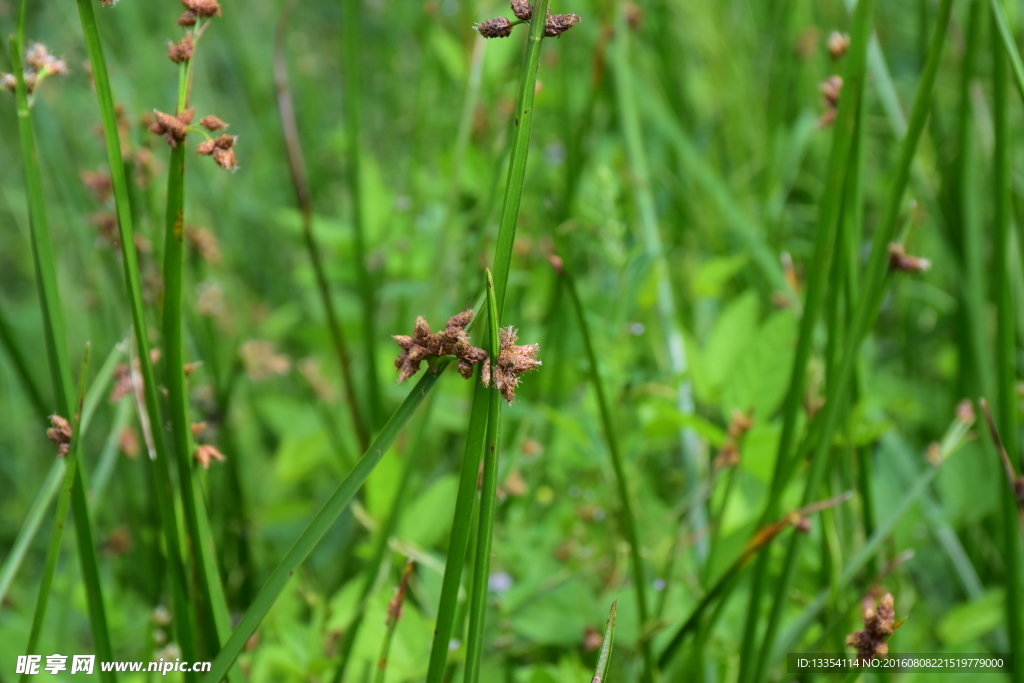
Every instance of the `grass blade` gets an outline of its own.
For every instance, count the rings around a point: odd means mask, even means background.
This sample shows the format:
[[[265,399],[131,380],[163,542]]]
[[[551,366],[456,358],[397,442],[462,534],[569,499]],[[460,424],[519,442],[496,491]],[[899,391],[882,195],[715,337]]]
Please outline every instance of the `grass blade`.
[[[1013,144],[1008,117],[1008,85],[1007,62],[997,44],[993,41],[993,113],[995,138],[993,187],[994,191],[995,225],[992,254],[994,259],[997,327],[995,360],[998,422],[1005,449],[1000,446],[1000,455],[1008,461],[1006,453],[1019,454],[1018,433],[1018,409],[1015,317],[1012,284],[1012,270],[1015,256],[1011,240],[1011,155]],[[1010,487],[1000,485],[1003,534],[1007,579],[1007,626],[1010,642],[1016,644],[1014,654],[1019,657],[1024,646],[1024,588],[1021,583],[1022,564],[1021,533],[1024,529],[1024,501],[1016,501],[1012,463],[1006,462]],[[995,29],[1001,32],[998,2],[994,2],[992,16]],[[1017,667],[1013,675],[1015,683],[1024,682],[1024,667]],[[1019,67],[1020,57],[1014,52],[1010,56],[1011,61],[1015,56]]]
[[[880,309],[884,297],[888,264],[888,246],[895,238],[912,163],[930,110],[932,95],[952,9],[952,0],[942,0],[936,19],[936,25],[929,48],[929,54],[916,94],[907,134],[901,144],[897,165],[889,186],[890,191],[878,229],[874,235],[872,250],[856,307],[835,386],[829,388],[825,406],[818,418],[822,425],[804,490],[803,501],[807,502],[816,493],[823,478],[834,431],[838,422],[840,406],[852,376],[860,347]],[[780,580],[775,585],[775,597],[757,662],[755,681],[765,680],[780,618],[794,573],[801,537],[795,535],[791,540]]]
[[[469,627],[467,637],[467,656],[464,679],[468,683],[478,683],[483,647],[483,634],[489,585],[488,581],[497,495],[498,445],[498,433],[500,425],[500,393],[495,385],[486,390],[487,400],[486,438],[484,451],[480,509],[469,614]],[[489,335],[490,368],[493,373],[498,366],[498,356],[500,348],[498,315],[494,284],[490,270],[486,270]]]
[[[157,505],[165,540],[164,547],[167,554],[178,642],[186,659],[196,660],[192,632],[192,615],[173,499],[173,487],[169,466],[169,454],[163,429],[151,429],[156,459],[142,458],[157,495]],[[79,14],[91,66],[103,127],[117,216],[121,245],[135,245],[130,199],[121,150],[118,123],[108,72],[93,6],[90,0],[78,0]],[[126,246],[121,249],[122,259],[142,380],[146,415],[150,425],[163,425],[158,396],[157,383],[151,359],[147,323],[143,305],[141,281],[136,250]],[[195,677],[189,672],[186,676],[190,681]]]
[[[82,422],[81,417],[87,379],[90,345],[86,344],[79,380],[75,413],[66,417],[71,425],[71,442],[68,452],[64,457],[66,465],[64,470],[60,494],[58,498],[52,531],[27,644],[23,652],[35,654],[38,643],[50,595],[51,584],[60,554],[63,531],[75,484],[78,460],[81,456]],[[27,680],[29,675],[26,671],[22,676],[23,681]]]
[[[260,623],[284,589],[290,577],[319,543],[330,527],[346,508],[401,431],[438,380],[448,363],[438,364],[436,372],[426,372],[382,429],[366,452],[299,536],[286,555],[272,572],[250,607],[213,661],[211,670],[203,679],[204,683],[217,683],[224,676]]]
[[[617,601],[613,601],[607,622],[606,629],[602,642],[599,657],[591,683],[605,683],[607,680],[607,674],[610,667],[610,662],[615,630],[617,606]]]
[[[70,417],[72,408],[71,379],[66,349],[64,322],[56,279],[55,263],[45,211],[42,183],[28,103],[21,54],[27,3],[23,0],[19,18],[18,37],[11,36],[10,45],[12,64],[16,78],[17,115],[28,199],[33,255],[43,319],[46,345],[58,414]],[[78,552],[85,583],[90,623],[97,656],[101,659],[113,659],[88,508],[84,490],[84,479],[80,468],[75,468],[71,502],[78,544]],[[105,680],[115,680],[114,674],[106,671]]]
[[[522,197],[530,139],[533,123],[537,75],[545,23],[535,20],[530,26],[520,79],[520,85],[512,136],[509,166],[504,196],[502,213],[493,262],[493,278],[499,320],[503,311],[519,212]],[[547,15],[549,0],[539,0],[533,7],[533,17],[543,17]]]
[[[844,78],[844,95],[840,100],[829,162],[827,182],[807,280],[806,296],[800,323],[796,352],[783,408],[783,424],[769,496],[762,519],[764,525],[778,516],[782,494],[791,460],[795,460],[793,447],[795,442],[807,378],[807,369],[813,346],[815,327],[823,305],[825,292],[832,264],[836,236],[841,218],[848,165],[864,83],[867,49],[874,11],[874,0],[860,0],[853,21],[854,25]],[[759,613],[768,573],[768,554],[759,557],[749,599],[740,665],[739,681],[748,681],[754,665],[754,644]]]

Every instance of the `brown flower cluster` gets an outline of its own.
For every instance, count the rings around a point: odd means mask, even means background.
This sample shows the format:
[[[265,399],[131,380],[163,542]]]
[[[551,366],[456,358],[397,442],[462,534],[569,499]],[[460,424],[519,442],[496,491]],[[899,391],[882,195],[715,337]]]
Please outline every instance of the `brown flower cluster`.
[[[891,243],[888,248],[889,256],[889,266],[891,270],[895,271],[915,273],[921,273],[930,269],[931,264],[929,260],[925,258],[910,255],[905,252],[903,245],[896,243]]]
[[[186,33],[178,43],[170,43],[168,49],[168,56],[172,62],[180,64],[190,60],[195,48],[193,38],[191,33]]]
[[[832,75],[819,85],[819,91],[821,92],[825,106],[825,110],[819,118],[818,122],[820,127],[824,128],[830,126],[835,120],[837,115],[839,100],[844,81],[840,75]]]
[[[473,317],[473,311],[467,310],[450,318],[443,331],[432,333],[429,324],[422,316],[417,318],[412,336],[392,335],[394,339],[402,349],[395,361],[395,366],[399,371],[398,383],[402,383],[417,373],[424,360],[449,355],[455,356],[458,360],[458,371],[465,379],[471,377],[474,364],[486,361],[487,352],[471,345],[465,329]]]
[[[237,170],[238,165],[234,150],[234,145],[238,136],[232,135],[222,135],[218,137],[206,140],[197,146],[196,152],[201,155],[211,156],[218,165],[226,170],[233,171]]]
[[[846,639],[846,645],[857,649],[858,660],[865,661],[870,661],[876,658],[885,658],[888,653],[888,646],[887,641],[898,626],[895,621],[894,599],[891,593],[887,593],[878,600],[877,605],[871,595],[865,596],[862,605],[862,613],[864,625],[864,629],[849,634]]]
[[[194,110],[190,108],[175,116],[154,110],[155,120],[147,129],[152,133],[164,136],[167,144],[173,148],[185,140],[187,130],[194,118]]]
[[[570,29],[581,21],[581,17],[576,13],[551,15],[550,12],[546,19],[544,36],[549,37],[557,37]]]
[[[827,47],[832,59],[837,60],[843,57],[846,53],[850,44],[850,39],[848,35],[841,33],[837,31],[833,31],[829,36],[827,40]]]
[[[510,0],[511,9],[518,21],[513,22],[503,16],[481,22],[473,26],[484,38],[504,38],[510,35],[515,25],[529,21],[533,15],[533,8],[528,0]],[[545,21],[544,36],[549,37],[557,37],[580,22],[580,16],[576,14],[558,14],[552,15],[549,9]]]
[[[26,90],[31,95],[45,77],[55,75],[64,75],[69,72],[65,61],[50,54],[47,47],[41,43],[33,43],[25,53],[25,68],[23,74]],[[0,73],[0,83],[11,92],[15,92],[17,80],[15,75],[11,73]]]
[[[516,329],[510,327],[499,329],[500,347],[497,356],[497,365],[493,371],[493,381],[503,398],[510,404],[514,401],[515,391],[519,384],[521,375],[542,364],[536,355],[539,348],[539,344],[516,345],[517,339]],[[485,358],[482,372],[482,379],[484,386],[490,386],[492,379],[490,359]]]
[[[222,462],[226,460],[225,456],[214,446],[208,444],[204,444],[196,447],[194,455],[195,459],[200,463],[204,470],[208,470],[211,462],[215,460]]]
[[[49,440],[58,446],[58,457],[64,457],[68,454],[72,437],[72,428],[67,419],[55,414],[49,417],[52,426],[46,430],[46,435]]]
[[[733,410],[727,433],[727,438],[715,459],[713,465],[716,470],[736,466],[739,462],[740,456],[739,445],[744,435],[753,427],[752,409],[745,413],[738,410]]]
[[[210,18],[216,16],[221,16],[221,9],[217,0],[182,0],[182,4],[185,6],[186,10],[178,20],[178,25],[184,27],[189,27],[194,26],[199,18]]]

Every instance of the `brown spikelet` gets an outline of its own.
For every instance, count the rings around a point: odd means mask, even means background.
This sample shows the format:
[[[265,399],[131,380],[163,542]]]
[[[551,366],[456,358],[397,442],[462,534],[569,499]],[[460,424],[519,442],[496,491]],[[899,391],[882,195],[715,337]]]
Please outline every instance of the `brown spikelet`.
[[[224,129],[229,125],[219,118],[213,115],[207,115],[200,120],[200,125],[212,132]]]
[[[175,63],[183,63],[190,60],[194,51],[194,43],[191,33],[186,33],[178,43],[170,43],[168,47],[168,55],[171,61]]]
[[[46,435],[49,440],[58,446],[58,457],[64,457],[68,454],[72,435],[72,429],[71,425],[67,419],[61,416],[54,414],[49,417],[52,426],[46,430]]]
[[[876,658],[885,658],[888,653],[888,646],[887,641],[898,626],[895,620],[894,599],[891,593],[886,593],[875,603],[874,598],[870,595],[865,596],[862,602],[862,612],[864,629],[849,634],[846,639],[846,645],[857,649],[857,659],[866,663]]]
[[[217,0],[182,0],[182,4],[189,10],[193,11],[197,16],[207,18],[217,16],[221,16],[221,9]]]
[[[557,37],[570,29],[581,21],[581,17],[577,14],[571,13],[569,14],[560,14],[550,15],[546,18],[544,35],[547,37]]]
[[[473,312],[468,310],[451,317],[447,322],[445,329],[436,333],[432,333],[429,325],[423,317],[417,318],[412,336],[394,335],[393,338],[402,350],[394,363],[399,372],[398,382],[402,383],[417,373],[424,360],[446,356],[455,356],[458,360],[458,372],[465,378],[471,377],[474,365],[484,361],[488,355],[485,350],[473,346],[465,329],[473,317]]]
[[[527,0],[511,0],[511,9],[514,15],[520,20],[527,21],[532,17],[533,7]]]
[[[510,21],[504,17],[496,17],[496,18],[484,21],[473,27],[485,38],[502,38],[507,37],[511,34],[513,27]]]
[[[903,246],[897,243],[893,243],[888,246],[889,256],[889,266],[891,270],[895,271],[915,273],[921,273],[930,269],[931,265],[930,260],[925,258],[910,255],[906,253]]]
[[[542,364],[536,356],[540,344],[516,345],[517,335],[515,328],[507,327],[499,330],[500,345],[497,360],[497,365],[492,371],[489,357],[484,359],[481,379],[484,385],[489,387],[492,381],[506,401],[511,404],[515,397],[515,391],[519,384],[521,375]]]

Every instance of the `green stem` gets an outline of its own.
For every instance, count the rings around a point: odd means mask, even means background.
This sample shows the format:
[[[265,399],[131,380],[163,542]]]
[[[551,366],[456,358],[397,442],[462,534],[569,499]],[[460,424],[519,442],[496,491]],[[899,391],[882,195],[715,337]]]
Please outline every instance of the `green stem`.
[[[86,344],[79,380],[75,414],[66,416],[72,427],[72,441],[65,459],[66,464],[60,494],[58,498],[52,531],[27,644],[23,652],[35,654],[38,644],[50,595],[50,590],[56,566],[60,553],[64,527],[66,521],[76,477],[78,460],[81,455],[82,432],[81,427],[81,411],[87,380],[90,345]],[[21,678],[22,682],[28,680],[30,675],[26,671]]]
[[[533,124],[537,74],[544,31],[544,22],[534,21],[530,26],[520,79],[520,86],[513,126],[509,166],[503,202],[503,208],[493,263],[493,275],[498,317],[502,315],[506,298],[507,284],[525,177],[530,138]],[[549,0],[539,0],[534,6],[533,15],[537,17],[546,17]]]
[[[16,97],[17,115],[27,191],[33,254],[44,328],[47,353],[58,415],[70,416],[72,407],[71,378],[66,349],[65,330],[55,271],[55,263],[46,216],[41,177],[27,97],[21,54],[27,3],[23,0],[19,17],[18,33],[21,38],[10,37],[10,50],[13,70],[16,76]],[[91,630],[97,657],[109,660],[113,658],[106,617],[90,518],[81,468],[75,468],[71,502],[78,544],[78,553],[85,584]],[[115,680],[114,674],[107,671],[106,680]]]
[[[478,372],[474,376],[473,397],[456,501],[449,541],[449,545],[427,676],[426,683],[441,683],[444,677],[448,653],[458,609],[458,595],[469,542],[472,514],[476,496],[479,468],[486,437],[486,428],[489,409],[489,392],[480,381],[480,376]]]
[[[993,62],[994,173],[993,177],[995,222],[992,253],[995,260],[995,293],[997,309],[996,366],[997,392],[996,410],[999,428],[1006,450],[1009,454],[1019,454],[1018,439],[1018,407],[1015,321],[1012,285],[1012,265],[1015,257],[1011,242],[1011,154],[1013,141],[1008,123],[1007,62],[998,44],[992,42]],[[1021,582],[1021,530],[1012,488],[1000,482],[1003,532],[1007,579],[1007,628],[1015,656],[1020,657],[1024,646],[1024,606]],[[1024,681],[1024,667],[1017,666],[1012,679],[1017,683]],[[993,24],[999,29],[999,17],[993,12]]]
[[[813,455],[803,494],[803,501],[809,501],[817,492],[825,472],[834,431],[839,418],[839,408],[842,401],[833,399],[843,395],[851,379],[861,345],[877,315],[884,297],[888,268],[888,246],[896,235],[905,192],[917,146],[927,120],[952,7],[952,0],[942,0],[936,20],[935,30],[930,43],[928,59],[917,90],[907,133],[902,142],[894,174],[889,184],[890,190],[878,229],[873,238],[872,250],[858,300],[849,337],[843,348],[843,356],[835,387],[830,387],[825,406],[818,418],[822,424],[821,435]],[[794,535],[788,548],[782,575],[775,585],[775,598],[757,663],[755,682],[765,680],[781,616],[795,571],[802,535]]]
[[[491,550],[497,497],[498,435],[500,424],[500,393],[495,386],[487,390],[488,407],[481,491],[480,510],[469,613],[469,627],[467,637],[467,655],[464,679],[465,683],[478,683],[483,647],[483,635],[486,611]],[[500,350],[498,313],[493,281],[491,272],[486,270],[489,331],[489,341],[490,369],[496,369],[498,356]]]
[[[768,501],[761,519],[762,526],[778,516],[783,491],[788,480],[787,473],[800,451],[792,450],[797,436],[807,375],[807,369],[813,347],[814,331],[824,300],[825,291],[832,268],[834,245],[843,206],[842,200],[863,86],[868,42],[874,9],[874,0],[862,0],[857,7],[844,80],[843,92],[836,121],[825,192],[822,200],[821,217],[815,238],[814,253],[809,264],[806,299],[801,319],[794,362],[783,408],[783,424]],[[759,558],[752,584],[741,651],[739,681],[748,681],[755,665],[754,650],[759,611],[768,579],[768,553]]]

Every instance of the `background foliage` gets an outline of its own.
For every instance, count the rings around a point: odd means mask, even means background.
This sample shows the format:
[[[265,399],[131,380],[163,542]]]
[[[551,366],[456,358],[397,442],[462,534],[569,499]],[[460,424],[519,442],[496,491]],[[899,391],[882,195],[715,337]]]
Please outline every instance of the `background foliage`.
[[[550,264],[556,254],[575,283],[614,411],[648,588],[654,651],[659,652],[764,522],[833,140],[818,84],[845,68],[826,48],[830,32],[852,30],[845,4],[659,0],[621,7],[599,0],[573,0],[583,22],[559,39],[544,41],[523,200],[502,323],[518,327],[520,343],[539,343],[543,367],[524,377],[514,405],[505,407],[482,680],[589,681],[611,601],[619,599],[610,681],[641,679],[641,629],[617,490],[586,351],[565,279]],[[186,160],[185,223],[216,243],[185,240],[185,360],[201,363],[188,380],[192,419],[208,423],[201,438],[227,455],[200,476],[229,610],[240,615],[306,524],[362,454],[303,235],[277,109],[273,33],[285,11],[284,49],[313,201],[313,225],[338,315],[350,345],[355,389],[369,432],[379,429],[413,386],[395,384],[393,334],[409,334],[419,314],[435,327],[473,303],[496,241],[526,28],[486,43],[470,26],[508,8],[463,0],[402,5],[366,0],[358,12],[359,176],[368,279],[359,275],[350,179],[352,171],[339,3],[229,2],[201,40],[194,66],[193,104],[230,122],[241,169],[229,174],[193,154]],[[842,651],[845,634],[860,628],[860,597],[877,583],[893,594],[902,624],[889,647],[895,652],[1023,652],[1007,630],[1006,478],[981,422],[858,572],[842,571],[928,468],[925,451],[945,435],[961,399],[996,398],[997,270],[1009,249],[1014,330],[1024,333],[1018,236],[1000,244],[994,231],[993,69],[987,8],[971,38],[968,2],[955,3],[925,135],[917,149],[901,222],[902,243],[933,265],[925,274],[895,273],[872,333],[861,351],[819,501],[852,489],[853,499],[812,519],[784,605],[782,634],[824,590],[825,606],[794,638],[790,651]],[[72,73],[41,85],[32,110],[71,362],[76,371],[87,339],[98,403],[81,448],[112,641],[120,659],[149,659],[168,642],[154,610],[171,602],[160,528],[139,445],[125,446],[124,429],[142,439],[131,398],[109,403],[112,363],[129,363],[130,318],[117,246],[94,225],[114,201],[97,201],[80,177],[107,164],[81,30],[67,7],[30,2],[25,35],[66,58]],[[353,649],[352,681],[377,662],[389,602],[407,556],[418,562],[388,658],[388,681],[424,680],[470,409],[470,384],[449,371],[278,600],[240,660],[251,680],[331,680],[342,632],[357,609],[373,546],[397,495],[401,512]],[[54,461],[44,419],[54,408],[40,313],[13,96],[0,98],[0,415],[0,557],[11,549]],[[140,124],[151,110],[172,111],[178,87],[165,42],[179,39],[178,5],[126,1],[97,11],[116,101],[122,108],[151,342],[160,347],[161,273],[167,147]],[[863,222],[850,254],[859,270],[881,216],[935,21],[937,2],[878,4],[873,22],[881,52],[869,54],[862,125]],[[664,674],[667,680],[735,680],[748,612],[749,573],[715,603],[717,619],[684,644]],[[65,539],[39,652],[93,652],[74,540]],[[0,680],[12,675],[32,619],[47,539],[39,533],[0,604]],[[799,425],[822,406],[835,329],[846,329],[852,309],[841,288],[829,295],[815,336]],[[717,466],[734,410],[754,412],[735,467]],[[806,470],[802,458],[783,489],[783,509],[798,508]],[[2,35],[15,31],[17,7],[0,1]],[[1011,93],[1008,128],[1021,130],[1020,100]],[[785,543],[768,549],[771,575],[782,568]],[[1007,178],[1016,219],[1022,178]],[[413,479],[398,491],[406,464]]]

